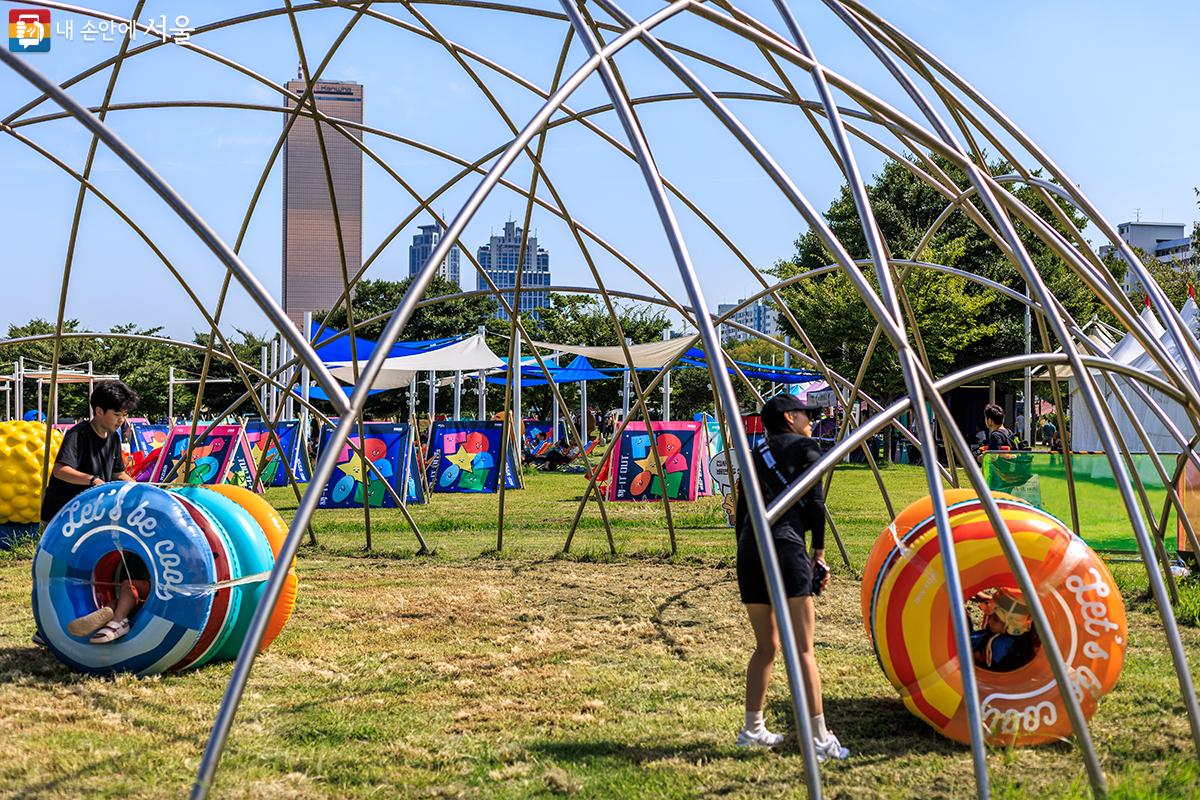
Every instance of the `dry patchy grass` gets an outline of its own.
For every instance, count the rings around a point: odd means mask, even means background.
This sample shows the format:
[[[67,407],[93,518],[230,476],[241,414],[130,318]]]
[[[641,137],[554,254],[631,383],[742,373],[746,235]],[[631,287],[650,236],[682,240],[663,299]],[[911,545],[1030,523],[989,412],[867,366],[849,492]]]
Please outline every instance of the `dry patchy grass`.
[[[322,514],[317,526],[322,545],[302,553],[299,606],[287,630],[258,661],[219,774],[216,795],[224,797],[802,797],[804,781],[793,741],[784,755],[738,751],[732,743],[741,719],[741,680],[751,640],[736,593],[730,532],[714,524],[718,512],[711,503],[680,509],[680,556],[665,558],[660,509],[628,506],[613,510],[621,557],[609,559],[598,522],[581,533],[582,558],[553,558],[573,514],[578,484],[553,476],[512,497],[507,550],[494,554],[495,518],[481,520],[472,504],[495,506],[495,498],[436,497],[432,507],[415,509],[438,554],[415,558],[395,511],[375,514],[378,554],[361,553],[361,526],[347,514]],[[32,645],[27,551],[0,557],[0,795],[28,797],[178,797],[186,793],[231,668],[219,663],[185,675],[104,680],[73,675]],[[911,718],[877,667],[861,626],[856,582],[843,573],[819,605],[818,654],[825,674],[827,717],[855,756],[822,772],[830,798],[961,797],[973,794],[969,752]],[[1190,797],[1200,793],[1200,776],[1154,609],[1141,602],[1131,609],[1128,663],[1120,684],[1098,709],[1092,729],[1118,797]],[[998,797],[1084,796],[1087,783],[1076,751],[1065,745],[989,754]],[[883,522],[880,504],[863,473],[850,471],[833,500],[858,563]],[[767,709],[772,725],[790,732],[790,714],[780,670]],[[888,471],[900,504],[920,493],[919,472]],[[1189,655],[1195,660],[1200,644],[1195,629],[1184,629]],[[1122,568],[1122,583],[1136,588],[1137,570]]]

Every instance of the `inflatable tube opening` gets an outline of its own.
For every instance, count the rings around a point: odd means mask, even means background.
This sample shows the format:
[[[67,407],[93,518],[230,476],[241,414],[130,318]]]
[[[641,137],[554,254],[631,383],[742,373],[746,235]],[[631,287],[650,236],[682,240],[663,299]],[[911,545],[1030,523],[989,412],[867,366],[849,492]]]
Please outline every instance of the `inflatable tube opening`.
[[[1032,619],[1019,591],[1009,586],[993,586],[968,598],[967,607],[975,665],[978,670],[995,673],[1013,673],[1032,663],[1041,652],[1041,642],[1032,625]]]
[[[129,579],[148,581],[153,592],[153,574],[139,555],[132,551],[119,549],[108,552],[100,558],[92,572],[92,591],[96,608],[114,603],[117,598],[117,590],[123,580]]]

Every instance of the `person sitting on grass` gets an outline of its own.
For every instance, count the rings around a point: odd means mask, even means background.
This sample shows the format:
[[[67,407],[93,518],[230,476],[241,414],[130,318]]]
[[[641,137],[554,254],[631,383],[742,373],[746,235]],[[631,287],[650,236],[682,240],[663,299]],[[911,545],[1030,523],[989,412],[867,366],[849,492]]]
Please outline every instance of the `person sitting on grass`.
[[[118,432],[140,399],[136,393],[121,381],[97,381],[90,396],[91,418],[76,424],[65,433],[54,464],[43,500],[40,514],[43,527],[69,502],[84,491],[113,480],[134,481],[126,471]],[[128,617],[149,592],[149,575],[134,574],[137,569],[130,569],[118,579],[117,598],[113,602],[68,624],[68,632],[76,636],[91,636],[93,644],[113,641],[129,631]]]
[[[545,457],[546,469],[549,471],[556,471],[571,463],[579,457],[582,452],[581,448],[570,444],[564,441],[547,453]]]

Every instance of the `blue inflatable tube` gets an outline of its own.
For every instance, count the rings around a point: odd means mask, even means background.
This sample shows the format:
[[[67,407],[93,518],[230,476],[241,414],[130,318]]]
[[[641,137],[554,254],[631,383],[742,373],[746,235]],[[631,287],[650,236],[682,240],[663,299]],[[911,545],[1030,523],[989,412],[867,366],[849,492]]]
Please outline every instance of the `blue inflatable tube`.
[[[76,496],[46,527],[34,557],[32,606],[37,629],[51,651],[70,668],[86,673],[105,674],[119,671],[147,675],[165,672],[193,649],[207,623],[213,602],[212,586],[217,583],[213,555],[203,531],[180,502],[169,493],[149,485],[121,481],[96,487]],[[149,572],[151,587],[148,598],[131,619],[132,627],[127,635],[106,645],[91,645],[86,638],[70,636],[65,627],[71,621],[96,609],[101,604],[97,598],[96,567],[117,552],[126,562],[140,561]]]

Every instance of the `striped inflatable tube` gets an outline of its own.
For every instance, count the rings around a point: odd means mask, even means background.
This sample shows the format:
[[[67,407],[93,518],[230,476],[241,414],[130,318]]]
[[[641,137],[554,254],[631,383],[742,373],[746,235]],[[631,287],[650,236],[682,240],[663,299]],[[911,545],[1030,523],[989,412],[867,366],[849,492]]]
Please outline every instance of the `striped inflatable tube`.
[[[906,508],[876,541],[865,568],[861,591],[864,620],[879,664],[911,712],[949,738],[968,744],[970,738],[948,598],[930,498],[926,497]],[[1094,711],[1099,698],[1115,685],[1123,664],[1127,632],[1124,604],[1104,562],[1057,518],[1009,496],[996,493],[995,498],[1030,575],[1072,677],[1072,688],[1088,718]],[[1031,660],[1011,671],[999,672],[977,665],[981,709],[988,742],[997,745],[1031,745],[1062,739],[1072,733],[1057,685],[1040,645]],[[1016,583],[977,495],[968,489],[947,491],[948,512],[965,598]]]
[[[95,674],[125,672],[146,675],[177,671],[236,656],[254,613],[267,575],[275,563],[272,548],[257,517],[270,521],[276,535],[283,522],[256,507],[258,517],[228,495],[196,486],[167,491],[145,484],[114,482],[88,490],[69,502],[45,528],[33,562],[33,614],[40,634],[56,657],[74,670]],[[130,633],[110,643],[98,646],[66,632],[67,623],[112,600],[122,564],[132,572],[144,567],[152,586],[148,597],[132,616]]]

